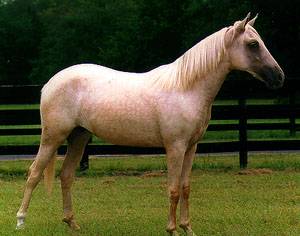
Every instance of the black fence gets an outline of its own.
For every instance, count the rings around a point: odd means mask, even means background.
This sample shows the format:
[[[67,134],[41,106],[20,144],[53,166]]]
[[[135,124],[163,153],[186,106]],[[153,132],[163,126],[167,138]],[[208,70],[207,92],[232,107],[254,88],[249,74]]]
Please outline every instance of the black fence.
[[[276,91],[267,90],[262,84],[249,79],[227,80],[224,86],[217,98],[221,100],[225,98],[239,101],[234,105],[219,105],[213,106],[212,113],[212,120],[238,120],[237,124],[212,124],[208,127],[208,131],[229,131],[233,130],[239,132],[239,140],[235,141],[220,141],[205,143],[199,143],[197,152],[206,153],[231,152],[239,152],[240,158],[240,166],[243,168],[247,166],[248,155],[248,151],[300,150],[300,140],[293,139],[296,132],[300,130],[300,126],[295,120],[300,117],[300,105],[297,101],[300,84],[300,79],[293,78],[287,81],[283,89]],[[41,133],[40,128],[13,128],[14,125],[35,125],[40,124],[40,117],[38,107],[27,109],[6,108],[3,106],[0,110],[0,136],[7,136],[38,135]],[[39,104],[41,86],[33,86],[0,86],[0,104]],[[164,154],[164,148],[147,148],[122,146],[103,144],[105,145],[96,145],[92,144],[87,147],[86,152],[89,154],[114,155],[127,154]],[[289,130],[291,138],[287,140],[248,140],[247,133],[248,130]],[[7,146],[0,146],[0,155],[13,155],[36,154],[38,150],[38,145],[19,145],[15,146],[9,145]],[[258,98],[263,99],[272,98],[277,100],[277,104],[265,105],[248,105],[245,98]],[[248,119],[265,119],[274,120],[274,122],[262,123],[248,123]],[[62,146],[58,152],[62,154],[66,151],[66,147]],[[276,119],[283,119],[288,120],[285,122],[277,122]]]

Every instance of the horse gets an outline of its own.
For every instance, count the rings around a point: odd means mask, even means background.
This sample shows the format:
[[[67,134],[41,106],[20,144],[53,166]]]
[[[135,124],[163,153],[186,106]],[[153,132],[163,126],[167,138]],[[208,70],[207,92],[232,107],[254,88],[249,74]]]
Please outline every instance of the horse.
[[[136,73],[122,72],[98,65],[92,64],[81,64],[69,67],[55,74],[42,89],[40,106],[42,131],[39,149],[36,157],[29,169],[28,177],[25,187],[22,203],[17,214],[17,229],[23,228],[26,214],[33,191],[44,173],[44,178],[49,191],[54,177],[54,160],[58,148],[66,139],[68,143],[67,150],[60,175],[63,201],[63,220],[73,229],[80,229],[74,218],[71,196],[71,187],[74,180],[75,170],[82,156],[85,147],[92,134],[113,144],[122,145],[150,147],[163,147],[166,152],[167,167],[168,171],[167,177],[169,201],[169,208],[168,221],[166,231],[173,236],[178,235],[176,224],[176,210],[179,202],[180,208],[180,226],[188,236],[195,236],[190,222],[189,207],[190,183],[190,175],[197,145],[206,131],[211,115],[212,104],[227,74],[233,70],[247,71],[273,89],[281,87],[285,77],[283,71],[267,49],[262,39],[253,26],[257,16],[251,19],[249,13],[245,18],[208,36],[190,49],[172,63],[161,66],[144,73]]]

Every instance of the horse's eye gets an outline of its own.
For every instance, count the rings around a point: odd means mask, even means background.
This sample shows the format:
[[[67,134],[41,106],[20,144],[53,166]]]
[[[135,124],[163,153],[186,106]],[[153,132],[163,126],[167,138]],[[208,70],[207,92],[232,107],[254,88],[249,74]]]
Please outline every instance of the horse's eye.
[[[256,49],[259,48],[259,44],[258,41],[253,41],[249,43],[248,42],[248,47],[252,49]]]

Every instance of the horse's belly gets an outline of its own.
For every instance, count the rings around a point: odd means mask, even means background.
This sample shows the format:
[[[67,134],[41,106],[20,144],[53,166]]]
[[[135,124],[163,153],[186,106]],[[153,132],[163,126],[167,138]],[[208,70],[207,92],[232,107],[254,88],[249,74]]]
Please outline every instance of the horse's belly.
[[[157,132],[153,132],[154,130],[150,128],[149,129],[136,125],[130,125],[119,123],[115,123],[107,124],[105,123],[95,127],[90,131],[102,140],[106,141],[106,142],[119,145],[138,146],[148,147],[149,146],[155,146],[159,147],[162,146],[162,142]]]
[[[112,107],[102,106],[97,109],[91,110],[86,113],[86,117],[83,119],[82,126],[84,127],[101,139],[113,144],[121,145],[140,146],[162,146],[162,139],[160,136],[160,131],[158,123],[154,113],[152,112],[144,106],[136,106],[132,107],[128,106],[118,107],[116,104]]]

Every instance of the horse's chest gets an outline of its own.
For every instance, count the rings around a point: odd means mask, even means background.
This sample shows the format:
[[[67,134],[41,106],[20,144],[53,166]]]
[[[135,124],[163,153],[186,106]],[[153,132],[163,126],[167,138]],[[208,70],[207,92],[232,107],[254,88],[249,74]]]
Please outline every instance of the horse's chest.
[[[208,126],[209,121],[211,117],[211,111],[209,108],[208,110],[199,114],[198,117],[197,121],[193,124],[195,124],[193,131],[192,130],[190,142],[192,144],[196,143],[201,140],[205,133]]]
[[[208,123],[201,123],[201,125],[198,125],[195,129],[191,136],[190,144],[191,143],[195,143],[201,140],[205,133],[208,125]]]

